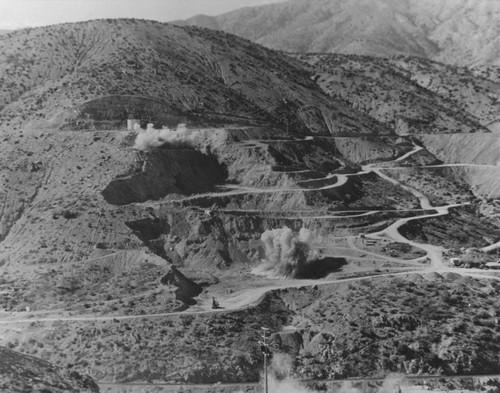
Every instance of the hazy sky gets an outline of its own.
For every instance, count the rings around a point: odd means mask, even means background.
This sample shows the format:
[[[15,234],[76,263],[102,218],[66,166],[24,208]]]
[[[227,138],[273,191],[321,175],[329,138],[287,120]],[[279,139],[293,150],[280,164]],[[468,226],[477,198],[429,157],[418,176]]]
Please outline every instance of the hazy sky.
[[[197,14],[217,15],[243,7],[281,2],[285,0],[0,0],[0,29],[10,29],[40,26],[59,23],[80,21],[99,18],[119,18],[124,17],[131,18],[152,19],[162,21],[169,21],[188,18]]]

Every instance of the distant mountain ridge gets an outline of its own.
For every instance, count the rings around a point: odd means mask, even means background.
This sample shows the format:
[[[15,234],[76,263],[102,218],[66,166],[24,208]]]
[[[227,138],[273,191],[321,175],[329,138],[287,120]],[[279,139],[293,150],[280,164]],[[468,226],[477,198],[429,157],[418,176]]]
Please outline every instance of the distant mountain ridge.
[[[417,56],[450,64],[467,65],[500,65],[500,3],[495,0],[395,0],[290,0],[286,2],[258,7],[250,7],[213,17],[201,15],[176,23],[186,25],[194,25],[226,31],[254,41],[270,48],[292,52],[307,53],[321,52],[378,56],[407,55]]]

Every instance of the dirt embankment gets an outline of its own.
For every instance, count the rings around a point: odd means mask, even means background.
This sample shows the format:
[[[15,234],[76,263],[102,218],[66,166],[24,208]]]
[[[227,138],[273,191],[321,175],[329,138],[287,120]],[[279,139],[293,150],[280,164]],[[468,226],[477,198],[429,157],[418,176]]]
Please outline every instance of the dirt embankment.
[[[490,133],[476,134],[421,135],[418,137],[429,151],[445,163],[450,164],[460,163],[469,165],[457,167],[457,171],[464,180],[473,187],[475,194],[483,194],[493,197],[500,197],[500,134],[496,133]]]
[[[373,138],[369,137],[357,138],[342,138],[338,137],[334,138],[336,147],[341,156],[354,163],[360,164],[369,162],[393,160],[400,155],[409,151],[414,147],[409,143],[401,139],[385,137],[386,138]]]
[[[500,134],[488,133],[475,133],[473,134],[419,135],[418,137],[428,150],[446,163],[476,164],[485,165],[496,165],[500,160]]]

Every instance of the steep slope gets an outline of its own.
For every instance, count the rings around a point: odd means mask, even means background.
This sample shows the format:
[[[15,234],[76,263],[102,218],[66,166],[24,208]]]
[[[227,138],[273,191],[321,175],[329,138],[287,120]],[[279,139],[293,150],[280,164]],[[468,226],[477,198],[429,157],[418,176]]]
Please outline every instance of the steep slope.
[[[150,122],[159,127],[183,122],[190,124],[273,124],[288,127],[299,133],[360,133],[385,132],[380,124],[340,103],[333,103],[318,89],[299,65],[285,56],[225,33],[190,27],[179,27],[151,21],[121,20],[102,20],[15,31],[0,37],[0,117],[3,125],[13,127],[22,123],[33,127],[75,129],[106,129],[125,126],[127,117],[139,118],[143,126]]]
[[[312,73],[314,80],[330,96],[347,101],[355,108],[372,116],[401,135],[417,135],[425,147],[438,158],[448,164],[468,164],[454,168],[455,173],[473,187],[475,194],[487,197],[497,197],[500,193],[500,172],[498,152],[499,135],[496,131],[500,121],[500,84],[494,81],[495,67],[477,73],[471,68],[451,66],[418,58],[400,56],[388,59],[364,56],[324,54],[297,54],[293,56],[305,63]]]
[[[470,135],[447,135],[438,137],[433,135],[421,135],[420,138],[422,142],[428,149],[432,153],[441,160],[448,163],[456,163],[458,162],[470,164],[463,167],[456,168],[457,172],[462,176],[473,189],[475,193],[483,195],[487,197],[498,198],[500,195],[500,136],[497,132],[488,134]]]
[[[458,107],[475,116],[481,124],[493,130],[500,121],[500,66],[495,66],[474,68],[466,67],[452,66],[420,58],[400,56],[388,59],[376,59],[385,67],[408,78],[415,83],[447,100],[451,101]]]
[[[346,2],[341,0],[291,0],[284,3],[243,9],[215,17],[199,16],[183,22],[176,22],[222,30],[236,34],[272,48],[294,52],[327,52],[381,56],[404,54],[432,59],[451,64],[471,65],[476,64],[500,64],[498,21],[500,17],[500,8],[496,0],[447,0],[443,1],[425,0],[358,0]]]
[[[83,376],[75,372],[68,372],[59,367],[56,367],[38,358],[21,354],[4,347],[0,347],[0,389],[4,392],[9,392],[11,393],[33,391],[60,393],[68,393],[72,392],[87,393],[95,393],[99,392],[99,388],[93,379],[88,376]]]
[[[500,114],[500,108],[496,101],[495,84],[473,76],[469,73],[470,83],[462,74],[445,71],[446,67],[438,63],[428,63],[424,71],[418,65],[424,62],[412,59],[390,60],[364,56],[321,54],[315,55],[296,55],[297,58],[309,66],[313,74],[313,78],[323,90],[333,98],[346,100],[354,107],[366,113],[391,127],[400,135],[420,133],[461,133],[487,131],[480,123],[489,124]],[[464,93],[466,89],[472,91],[469,101]],[[471,113],[464,112],[464,109],[470,109]],[[470,113],[479,115],[479,120]],[[457,85],[464,88],[458,90]],[[428,82],[424,87],[424,80]]]
[[[1,57],[8,81],[2,94],[11,124],[2,128],[0,147],[0,344],[58,365],[70,363],[74,372],[89,372],[96,380],[110,382],[200,383],[257,381],[263,361],[256,336],[265,325],[299,350],[293,366],[298,377],[379,375],[422,363],[422,370],[468,372],[498,368],[497,346],[488,346],[497,336],[498,286],[488,283],[475,290],[454,283],[398,285],[394,278],[416,271],[426,275],[449,270],[442,249],[403,238],[397,228],[413,222],[422,223],[416,238],[426,231],[439,232],[435,221],[445,216],[452,235],[439,241],[444,249],[465,238],[469,246],[490,247],[500,240],[500,230],[477,212],[478,200],[456,174],[418,143],[430,135],[396,135],[390,127],[322,92],[298,61],[224,33],[192,28],[180,28],[153,22],[128,20],[90,22],[12,33],[3,42],[12,56]],[[461,302],[449,318],[437,313],[428,316],[421,300],[454,290],[475,300]],[[481,304],[478,326],[460,326],[460,342],[450,342],[445,335],[432,337],[435,356],[427,357],[432,331],[453,332],[460,319],[472,320]],[[127,115],[157,126],[186,121],[189,125],[172,130],[151,128],[129,131],[124,128]],[[338,350],[324,351],[330,333],[343,323]],[[436,119],[454,121],[445,104],[434,97]],[[369,311],[394,315],[374,329]],[[399,353],[393,352],[400,335],[407,337]],[[20,45],[31,40],[41,47],[22,50]],[[416,92],[431,99],[431,94],[412,84]],[[22,106],[37,98],[39,109]],[[421,320],[418,327],[409,315],[416,312]],[[478,252],[486,262],[496,256]],[[490,272],[468,270],[463,274],[486,274]],[[470,350],[482,356],[461,357]]]

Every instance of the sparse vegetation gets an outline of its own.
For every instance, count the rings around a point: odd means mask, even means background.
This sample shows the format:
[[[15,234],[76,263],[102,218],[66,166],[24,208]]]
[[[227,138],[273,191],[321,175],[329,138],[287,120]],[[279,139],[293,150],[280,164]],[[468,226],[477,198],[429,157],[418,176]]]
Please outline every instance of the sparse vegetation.
[[[472,78],[467,72],[412,59],[374,59],[356,56],[306,56],[316,69],[315,79],[332,97],[325,95],[296,60],[228,34],[200,28],[183,28],[151,21],[105,20],[32,29],[2,36],[0,110],[2,125],[0,176],[0,310],[8,321],[1,325],[0,344],[82,372],[91,371],[96,379],[201,383],[258,381],[262,360],[256,333],[263,325],[271,328],[280,350],[293,354],[295,377],[324,379],[395,372],[446,374],[492,372],[498,368],[498,285],[493,281],[432,272],[453,269],[439,263],[441,251],[427,244],[459,248],[485,246],[500,239],[500,232],[478,201],[494,211],[495,201],[490,196],[473,195],[462,171],[427,167],[442,163],[424,147],[432,144],[422,133],[430,127],[434,133],[471,132],[491,114],[486,110],[468,114],[455,102]],[[269,256],[260,237],[265,230],[288,226],[293,235],[310,234],[307,247],[297,238],[305,268],[302,281],[253,274]],[[133,147],[137,133],[123,129],[128,116],[159,127],[182,121],[203,128],[198,143],[138,150]],[[456,71],[454,90],[440,96],[411,76],[435,68],[449,76]],[[476,204],[450,209],[450,214],[431,218],[435,207],[458,202]],[[470,95],[479,101],[490,85],[477,83]],[[406,224],[391,232],[403,219]]]

